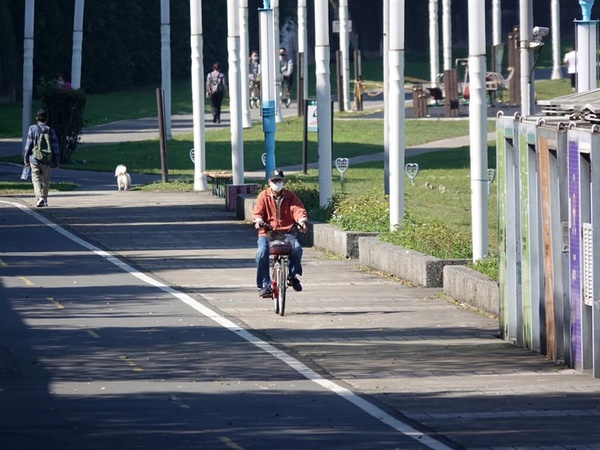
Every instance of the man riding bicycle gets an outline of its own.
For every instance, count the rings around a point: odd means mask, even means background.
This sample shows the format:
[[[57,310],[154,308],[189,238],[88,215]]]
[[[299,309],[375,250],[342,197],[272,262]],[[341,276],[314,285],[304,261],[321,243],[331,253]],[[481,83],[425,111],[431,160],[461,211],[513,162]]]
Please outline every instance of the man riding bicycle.
[[[280,169],[274,169],[269,176],[268,187],[259,194],[252,214],[253,222],[258,231],[258,235],[256,260],[257,264],[257,286],[259,290],[259,296],[269,298],[272,294],[269,266],[269,246],[265,224],[269,226],[273,231],[288,231],[296,222],[301,232],[306,231],[308,222],[307,213],[302,202],[295,193],[283,188],[284,182],[284,174]],[[303,274],[301,262],[302,254],[302,248],[296,239],[295,244],[289,259],[289,268],[288,285],[292,286],[295,291],[302,291],[302,286],[297,277]]]

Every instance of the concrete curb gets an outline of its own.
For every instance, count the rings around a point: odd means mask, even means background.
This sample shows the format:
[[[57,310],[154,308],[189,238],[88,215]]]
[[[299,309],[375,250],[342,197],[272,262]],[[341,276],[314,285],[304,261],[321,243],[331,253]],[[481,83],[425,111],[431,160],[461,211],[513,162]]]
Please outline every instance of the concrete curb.
[[[443,270],[443,289],[445,294],[455,299],[487,312],[495,317],[499,317],[499,287],[497,282],[491,280],[481,273],[463,266],[445,266]]]
[[[363,238],[359,238],[359,258],[361,265],[373,268],[425,287],[443,287],[443,270],[446,265],[464,265],[466,260],[444,260],[411,250],[405,249],[389,243],[381,241],[378,237]]]

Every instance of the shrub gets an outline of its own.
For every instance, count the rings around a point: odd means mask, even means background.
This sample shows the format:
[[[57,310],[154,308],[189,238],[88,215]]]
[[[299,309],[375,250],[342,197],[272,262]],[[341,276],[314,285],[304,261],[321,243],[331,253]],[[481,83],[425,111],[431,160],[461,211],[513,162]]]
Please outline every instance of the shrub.
[[[52,127],[56,132],[61,155],[61,163],[66,163],[70,162],[73,154],[76,150],[80,140],[81,135],[81,131],[84,125],[84,111],[86,103],[86,97],[84,92],[80,89],[58,88],[54,82],[48,82],[42,81],[38,87],[39,92],[41,96],[43,108],[48,111],[48,125]]]
[[[468,259],[472,257],[471,236],[460,230],[437,222],[427,223],[416,223],[406,214],[401,228],[392,232],[386,232],[381,235],[381,240],[428,255],[444,259]]]
[[[380,194],[368,194],[341,198],[334,206],[330,222],[347,231],[370,232],[381,232],[389,229],[389,198]]]
[[[328,222],[331,216],[334,204],[338,201],[338,198],[335,194],[325,209],[320,207],[319,189],[314,186],[311,186],[307,184],[300,179],[291,177],[286,179],[285,188],[294,192],[302,201],[308,213],[309,220],[316,221]]]
[[[499,281],[499,276],[498,259],[497,255],[490,255],[475,262],[470,262],[466,266],[481,273],[485,275],[489,278],[494,281]]]

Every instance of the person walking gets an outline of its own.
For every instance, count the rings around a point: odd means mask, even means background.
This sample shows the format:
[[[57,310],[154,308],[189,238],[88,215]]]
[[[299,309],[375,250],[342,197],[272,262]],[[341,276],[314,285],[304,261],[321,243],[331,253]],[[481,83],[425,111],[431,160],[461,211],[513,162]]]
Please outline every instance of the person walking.
[[[249,79],[251,83],[254,81],[260,81],[260,62],[258,52],[259,51],[253,50],[249,58]]]
[[[571,51],[565,54],[563,59],[563,63],[567,66],[568,77],[569,75],[572,91],[572,92],[576,92],[577,65],[577,53],[574,45]]]
[[[280,66],[281,86],[281,95],[284,100],[291,98],[291,90],[293,83],[293,71],[294,65],[292,59],[288,56],[286,48],[281,47],[279,51]]]
[[[251,108],[256,107],[257,109],[260,105],[260,62],[257,50],[253,50],[249,58],[249,100]]]
[[[219,62],[215,62],[212,67],[213,70],[207,75],[206,84],[206,96],[210,97],[211,105],[211,111],[213,119],[213,123],[221,123],[221,107],[224,96],[227,92],[225,81],[225,75],[220,70],[221,67]]]
[[[46,110],[41,109],[36,112],[37,123],[29,127],[23,154],[24,165],[31,168],[31,174],[32,182],[36,199],[36,206],[41,207],[48,206],[48,193],[50,184],[51,168],[58,168],[60,161],[60,151],[55,131],[47,125],[48,114]]]
[[[294,224],[298,222],[300,231],[305,232],[308,224],[307,212],[302,202],[295,193],[284,188],[284,175],[281,170],[275,169],[269,174],[268,187],[259,194],[253,209],[252,218],[255,227],[258,231],[258,235],[256,259],[257,265],[257,286],[259,290],[259,296],[267,298],[272,295],[272,291],[269,270],[269,245],[266,231],[264,224],[268,225],[273,231],[289,231]],[[302,248],[297,239],[289,259],[289,270],[288,283],[296,291],[302,291],[302,286],[297,277],[302,275]]]

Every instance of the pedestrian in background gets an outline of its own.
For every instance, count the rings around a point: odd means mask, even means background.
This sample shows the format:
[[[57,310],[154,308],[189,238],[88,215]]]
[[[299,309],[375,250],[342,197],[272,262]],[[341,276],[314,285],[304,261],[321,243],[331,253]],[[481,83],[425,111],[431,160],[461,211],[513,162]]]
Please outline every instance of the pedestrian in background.
[[[574,45],[571,51],[565,54],[563,61],[564,65],[566,65],[569,78],[570,78],[571,87],[573,92],[576,92],[577,63],[577,53]]]
[[[51,168],[58,168],[60,161],[60,152],[55,131],[47,125],[48,114],[46,110],[40,109],[36,114],[37,123],[30,126],[28,130],[26,143],[24,149],[23,156],[25,167],[31,167],[31,174],[36,200],[36,206],[39,207],[49,206],[47,201],[50,182]],[[40,140],[48,140],[50,148],[50,154],[48,158],[40,156],[33,149],[41,147]]]
[[[290,92],[293,84],[293,71],[294,65],[292,59],[288,56],[286,48],[281,47],[279,51],[280,67],[280,74],[282,78],[282,93],[283,91],[283,87],[287,87],[289,93]]]
[[[225,76],[220,70],[220,62],[213,63],[212,71],[207,75],[206,84],[206,96],[210,97],[211,105],[211,111],[213,118],[213,123],[220,123],[221,119],[221,107],[224,96],[226,93]]]

